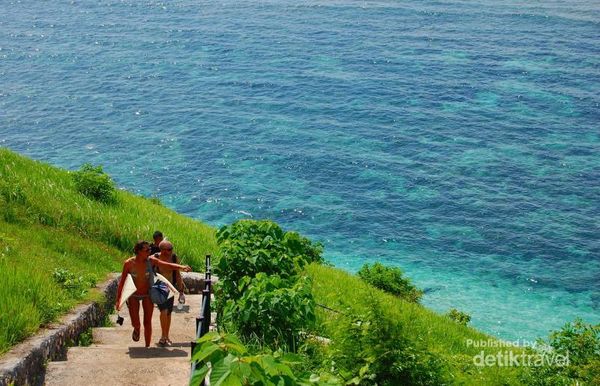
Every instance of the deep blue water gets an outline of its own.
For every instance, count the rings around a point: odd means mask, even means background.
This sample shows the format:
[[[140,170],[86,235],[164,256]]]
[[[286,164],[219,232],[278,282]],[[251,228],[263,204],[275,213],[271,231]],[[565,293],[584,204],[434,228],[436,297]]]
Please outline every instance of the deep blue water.
[[[269,218],[324,243],[326,257],[339,267],[355,272],[363,263],[378,261],[400,266],[427,293],[423,303],[443,313],[453,306],[472,315],[472,324],[504,339],[533,339],[579,316],[589,322],[600,323],[600,5],[596,1],[542,2],[491,1],[235,1],[2,1],[0,8],[0,145],[56,165],[76,170],[84,161],[103,165],[122,187],[146,195],[157,195],[169,208],[218,226],[242,218]]]

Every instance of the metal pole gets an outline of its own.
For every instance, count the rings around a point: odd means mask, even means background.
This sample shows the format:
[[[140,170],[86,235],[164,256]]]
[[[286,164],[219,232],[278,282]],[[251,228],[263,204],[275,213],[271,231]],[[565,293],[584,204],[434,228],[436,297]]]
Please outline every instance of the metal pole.
[[[211,269],[210,262],[211,256],[206,254],[205,263],[205,287],[202,292],[203,296],[201,305],[200,314],[196,319],[196,340],[204,335],[209,332],[211,321],[211,309],[210,305],[211,287]],[[192,377],[198,364],[196,361],[192,361],[190,378]],[[196,346],[196,341],[192,341],[191,344],[191,352],[193,357],[194,350]],[[203,386],[205,385],[204,380],[199,384]]]
[[[210,262],[211,256],[207,254],[205,265],[206,263],[205,282],[205,288],[203,291],[203,299],[207,299],[203,305],[204,306],[203,313],[204,321],[202,331],[200,332],[202,336],[209,332],[209,329],[211,321],[211,302],[210,298],[211,292],[211,269]]]

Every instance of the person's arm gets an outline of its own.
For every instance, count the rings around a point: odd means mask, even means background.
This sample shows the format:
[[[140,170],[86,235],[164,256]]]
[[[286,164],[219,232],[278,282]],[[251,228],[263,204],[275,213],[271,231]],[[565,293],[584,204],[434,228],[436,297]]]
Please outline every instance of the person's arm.
[[[189,272],[193,269],[191,267],[187,265],[183,265],[172,263],[165,262],[153,256],[148,258],[150,259],[150,260],[153,265],[155,265],[176,270],[182,270],[185,272]]]
[[[115,307],[117,311],[120,311],[119,306],[123,288],[128,272],[129,274],[128,259],[124,264],[117,291],[116,302]]]

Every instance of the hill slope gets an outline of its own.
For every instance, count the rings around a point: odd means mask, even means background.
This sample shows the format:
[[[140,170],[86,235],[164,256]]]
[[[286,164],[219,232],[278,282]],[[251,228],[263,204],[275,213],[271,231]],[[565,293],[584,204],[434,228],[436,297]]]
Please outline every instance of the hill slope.
[[[85,292],[86,284],[103,280],[107,273],[120,270],[123,259],[131,255],[131,248],[137,239],[149,239],[154,229],[160,229],[173,241],[180,256],[197,270],[202,269],[203,256],[208,253],[219,256],[213,228],[178,214],[150,200],[119,190],[116,201],[107,205],[85,197],[77,191],[70,172],[28,159],[6,149],[0,150],[0,281],[0,354],[79,302],[85,301],[97,295]],[[317,311],[318,333],[334,340],[331,350],[342,349],[340,358],[369,361],[374,360],[362,352],[350,353],[342,350],[353,350],[355,337],[351,335],[357,319],[375,315],[386,331],[392,332],[405,345],[423,358],[429,358],[444,368],[445,381],[455,384],[518,384],[519,369],[504,367],[476,367],[472,358],[483,350],[469,345],[468,341],[488,341],[492,338],[471,328],[460,325],[417,304],[409,303],[378,290],[354,276],[335,268],[319,265],[310,265],[305,272],[312,278],[312,291],[317,303],[339,311],[338,313],[322,308]],[[429,371],[430,365],[415,363],[415,370]],[[72,285],[68,287],[59,277],[66,277]],[[495,354],[499,349],[485,349],[486,353]],[[348,345],[335,345],[347,339]]]
[[[0,148],[0,273],[0,354],[36,331],[42,325],[49,322],[78,303],[96,295],[85,292],[94,282],[102,281],[109,272],[120,271],[124,259],[132,255],[132,247],[137,239],[149,240],[154,230],[159,229],[173,242],[179,256],[196,270],[202,270],[204,254],[217,254],[213,228],[179,214],[152,201],[124,191],[117,191],[115,203],[106,204],[92,200],[79,193],[69,172],[19,155],[6,149]]]

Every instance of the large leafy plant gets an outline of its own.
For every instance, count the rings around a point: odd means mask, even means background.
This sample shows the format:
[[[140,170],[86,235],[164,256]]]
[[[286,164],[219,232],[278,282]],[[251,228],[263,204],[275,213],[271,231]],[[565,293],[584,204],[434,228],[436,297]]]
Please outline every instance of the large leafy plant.
[[[314,321],[314,303],[308,279],[300,276],[300,272],[305,265],[312,262],[321,262],[322,247],[295,232],[285,232],[276,223],[269,221],[240,220],[219,230],[217,234],[221,257],[215,271],[220,278],[220,285],[217,289],[217,309],[219,325],[228,330],[237,332],[246,339],[258,338],[266,345],[273,347],[284,347],[295,350],[301,330],[308,328]]]
[[[238,332],[242,336],[250,339],[255,338],[272,347],[284,347],[292,351],[296,351],[301,331],[314,323],[315,319],[314,309],[315,305],[310,290],[310,282],[308,278],[304,277],[293,283],[278,276],[268,276],[264,273],[258,273],[255,278],[245,277],[241,280],[240,286],[246,288],[241,297],[236,301],[229,299],[224,306],[223,315],[221,322],[225,329]]]
[[[449,318],[457,323],[461,324],[466,326],[471,321],[471,317],[469,314],[459,310],[453,308],[445,315]]]
[[[280,351],[255,355],[251,355],[248,350],[235,336],[227,334],[221,335],[215,332],[210,332],[198,340],[191,359],[198,364],[190,382],[191,386],[199,385],[207,376],[212,386],[237,385],[283,386],[310,385],[330,385],[339,384],[335,378],[331,377],[322,380],[314,376],[297,377],[290,367],[301,360],[298,356]]]
[[[247,276],[251,278],[260,272],[270,275],[277,275],[285,279],[298,274],[304,265],[311,262],[321,262],[322,247],[295,232],[285,232],[274,222],[267,220],[256,221],[252,220],[240,220],[230,225],[222,227],[217,234],[217,241],[220,247],[221,257],[215,270],[218,276],[222,279],[224,295],[228,298],[238,298],[245,288],[241,285],[241,279]]]

